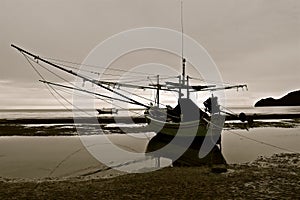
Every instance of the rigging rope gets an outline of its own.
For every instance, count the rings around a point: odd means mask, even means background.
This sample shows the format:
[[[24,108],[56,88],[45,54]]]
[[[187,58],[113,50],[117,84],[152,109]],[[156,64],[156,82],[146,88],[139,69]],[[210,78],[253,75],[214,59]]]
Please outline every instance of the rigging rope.
[[[132,92],[130,92],[126,90],[119,88],[118,89],[120,90],[127,93],[138,97],[143,99],[154,103],[155,102],[151,99],[138,95]],[[166,105],[162,103],[158,103],[161,105],[166,106]]]
[[[198,78],[192,77],[188,77],[193,80],[197,80],[203,82],[207,84],[207,82],[215,84],[230,85],[234,84],[233,83],[223,82],[221,81],[209,80]]]
[[[75,67],[74,67],[70,65],[63,64],[58,62],[54,62],[52,63],[57,64],[68,68],[75,69],[79,71],[88,72],[93,74],[97,74],[98,76],[102,75],[106,75],[113,76],[121,77],[123,76],[118,74],[114,74],[103,72],[98,72],[90,70],[82,69]],[[133,77],[139,77],[140,79],[140,76],[136,75],[125,75],[131,77],[130,79],[133,79]]]
[[[38,75],[38,76],[44,80],[46,79],[42,76],[42,75],[33,65],[30,61],[28,57],[22,52],[21,52],[22,54],[30,65]],[[66,109],[69,111],[70,109],[65,106],[54,94],[51,90],[52,89],[54,91],[53,87],[49,85],[46,86],[48,87],[46,87],[50,93],[59,103],[60,104]]]
[[[120,69],[116,68],[108,68],[100,66],[95,65],[85,64],[74,62],[58,59],[46,57],[42,57],[45,59],[52,60],[60,62],[67,63],[75,65],[84,66],[95,68],[101,68],[106,70],[117,71],[129,73],[140,74],[144,75],[148,75],[149,77],[149,75],[156,76],[156,74],[147,73],[143,72],[134,72]]]
[[[121,84],[124,83],[133,83],[134,82],[135,83],[140,82],[144,82],[147,80],[145,78],[149,79],[151,77],[155,77],[153,76],[148,76],[143,79],[136,79],[138,80],[133,79],[128,81],[122,81],[123,79],[122,77],[121,82],[117,82]],[[164,78],[160,78],[159,80],[164,80],[178,78],[174,76],[168,76]],[[155,78],[157,77],[156,75]]]
[[[228,131],[228,132],[238,136],[255,142],[263,145],[275,148],[280,150],[287,151],[293,153],[299,153],[299,152],[286,148],[285,148],[275,145],[262,141],[256,140],[258,139],[251,138],[241,134],[235,132],[231,130],[228,130],[224,129],[224,131]],[[216,127],[220,129],[223,129],[223,127],[221,127],[213,123],[212,122],[205,119],[204,119],[207,123],[211,124]]]
[[[91,115],[84,110],[81,109],[73,104],[67,99],[53,88],[51,85],[47,84],[48,86],[49,87],[61,98],[70,105],[90,116],[93,116]],[[33,59],[27,56],[21,52],[26,59],[30,65],[34,70],[40,77],[43,81],[47,81],[45,79],[42,75],[34,66],[34,65],[29,61]],[[72,111],[68,108],[63,104],[62,103],[52,92],[50,89],[49,91],[54,98],[60,103],[61,103],[61,105],[69,111]],[[37,63],[37,64],[41,66],[41,64]],[[56,75],[54,72],[53,73]],[[44,67],[43,65],[42,67]]]
[[[293,153],[299,153],[297,152],[296,151],[281,147],[280,147],[276,145],[271,144],[266,142],[257,140],[243,135],[230,130],[224,130],[227,131],[231,133],[239,136],[244,138],[255,142],[263,145],[272,147],[280,150],[287,151]]]
[[[26,58],[28,58],[38,65],[46,70],[59,78],[67,82],[77,88],[78,88],[78,87],[67,80],[54,72],[50,70],[41,64],[37,61],[36,61],[30,57],[26,55],[21,52]],[[121,90],[136,96],[147,100],[148,101],[153,102],[153,100],[151,99],[146,98],[135,94],[121,89]],[[73,104],[63,97],[52,87],[51,87],[57,94],[58,95],[64,99],[68,104],[73,105]],[[131,112],[140,115],[138,116],[142,116],[142,115],[136,112],[132,111],[129,112]],[[118,105],[113,104],[116,106],[124,109],[124,108]],[[102,100],[106,102],[107,102],[106,100],[99,98]],[[164,106],[166,105],[161,103],[159,103]],[[82,111],[84,112],[87,114],[89,114],[85,112],[86,111]],[[80,111],[80,108],[76,108],[79,109]],[[46,80],[44,79],[43,79],[44,81]],[[161,112],[163,111],[158,111]]]
[[[126,75],[125,77],[121,77],[124,75],[113,74],[104,72],[99,72],[83,69],[82,69],[68,65],[57,62],[53,62],[54,64],[58,64],[65,67],[78,70],[79,71],[88,72],[93,74],[97,74],[98,76],[103,75],[113,76],[120,77],[122,81],[120,81],[117,83],[130,83],[135,82],[133,83],[140,82],[144,82],[145,80],[145,78],[141,79],[141,76],[135,75]],[[170,76],[164,75],[167,77],[163,78],[160,78],[160,80],[165,80],[170,79],[177,78],[177,76]],[[108,78],[101,78],[102,81],[108,80],[112,80],[116,81],[116,79],[114,78],[106,79]],[[147,76],[147,78],[150,77],[157,77],[157,75],[150,75],[152,76]],[[124,80],[129,80],[127,81],[123,81]],[[162,77],[164,77],[163,75]],[[90,76],[89,78],[91,78]],[[135,79],[136,78],[138,79]]]
[[[45,69],[49,72],[61,79],[67,82],[73,86],[78,89],[81,89],[74,84],[70,82],[64,78],[52,71],[47,68],[39,63],[36,62],[31,58],[27,56],[22,53],[26,58],[26,59],[30,59],[33,62],[37,64],[41,67]],[[50,88],[51,87],[54,92],[55,92],[69,104],[72,106],[74,106],[76,109],[81,111],[85,113],[90,116],[94,116],[92,115],[91,115],[85,111],[81,109],[74,105],[64,97],[56,91],[53,87],[48,84]],[[143,116],[143,115],[137,112],[130,110],[128,111],[131,112],[137,115],[138,117]],[[39,75],[42,75],[38,71],[32,64],[29,60],[28,60],[31,65]],[[111,102],[109,103],[113,105],[122,109],[126,109],[125,108],[118,105],[114,104]],[[104,101],[108,103],[108,101],[102,98],[98,97],[95,98],[97,98]],[[43,81],[47,82],[42,76],[40,77],[44,80]],[[94,95],[91,96],[95,97]]]

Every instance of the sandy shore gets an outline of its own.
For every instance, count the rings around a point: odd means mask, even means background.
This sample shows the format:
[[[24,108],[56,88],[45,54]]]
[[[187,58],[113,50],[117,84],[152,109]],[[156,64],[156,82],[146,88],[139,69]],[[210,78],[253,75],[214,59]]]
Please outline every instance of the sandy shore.
[[[300,199],[300,154],[282,154],[273,156],[269,158],[260,158],[253,162],[241,165],[229,165],[229,169],[227,173],[219,174],[212,173],[209,168],[205,167],[173,168],[168,167],[158,171],[140,174],[128,174],[108,179],[87,179],[82,177],[78,177],[66,179],[47,179],[36,181],[17,181],[6,179],[0,179],[0,199],[256,199]]]

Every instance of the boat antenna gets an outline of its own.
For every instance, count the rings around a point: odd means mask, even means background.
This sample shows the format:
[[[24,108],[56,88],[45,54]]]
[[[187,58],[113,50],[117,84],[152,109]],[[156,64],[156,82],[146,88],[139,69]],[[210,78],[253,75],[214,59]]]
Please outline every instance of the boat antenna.
[[[185,83],[185,63],[186,61],[184,57],[184,35],[183,20],[183,1],[181,0],[181,51],[182,67],[182,75],[183,77],[182,82],[184,86]]]

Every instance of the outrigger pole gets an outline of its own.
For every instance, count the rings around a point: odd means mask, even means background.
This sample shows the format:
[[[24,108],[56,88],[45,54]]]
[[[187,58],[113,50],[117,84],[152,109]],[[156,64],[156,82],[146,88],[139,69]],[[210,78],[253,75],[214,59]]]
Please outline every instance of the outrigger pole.
[[[48,61],[21,48],[16,46],[13,44],[10,46],[18,50],[22,53],[26,54],[32,57],[36,60],[37,60],[41,61],[45,63],[61,70],[78,77],[83,79],[83,80],[94,84],[118,95],[124,98],[137,105],[138,105],[142,106],[146,108],[150,108],[150,106],[144,104],[137,101],[133,99],[112,89],[101,84],[96,80],[88,78],[71,70],[68,70],[56,64],[52,63]]]

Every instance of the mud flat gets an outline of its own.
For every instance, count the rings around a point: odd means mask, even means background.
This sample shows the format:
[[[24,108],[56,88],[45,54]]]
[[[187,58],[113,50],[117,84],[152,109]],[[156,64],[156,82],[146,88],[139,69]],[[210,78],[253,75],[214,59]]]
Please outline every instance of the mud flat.
[[[98,135],[102,133],[108,134],[115,133],[123,134],[126,133],[136,133],[149,132],[149,131],[143,118],[133,118],[133,119],[126,117],[113,118],[109,117],[102,117],[97,120],[89,118],[76,119],[75,124],[73,118],[57,118],[26,119],[0,119],[0,136],[73,136],[78,135],[78,131],[80,131],[80,135]],[[272,120],[268,120],[263,118],[260,120],[256,120],[250,124],[234,120],[233,121],[229,121],[224,124],[224,128],[235,129],[247,129],[263,127],[295,128],[300,126],[300,119],[294,118],[296,119],[279,119],[275,118]],[[123,125],[127,125],[129,126],[118,127],[119,124]],[[117,121],[117,126],[109,126],[116,123]],[[135,122],[137,126],[132,126]]]

